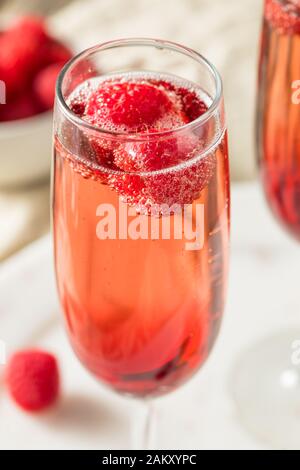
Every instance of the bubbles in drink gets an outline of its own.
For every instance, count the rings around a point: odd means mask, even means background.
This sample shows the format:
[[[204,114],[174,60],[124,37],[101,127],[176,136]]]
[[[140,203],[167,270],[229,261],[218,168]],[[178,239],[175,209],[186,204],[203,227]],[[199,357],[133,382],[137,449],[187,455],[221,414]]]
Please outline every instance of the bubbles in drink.
[[[137,208],[141,212],[151,214],[153,206],[162,205],[190,204],[197,199],[214,173],[216,164],[215,151],[222,138],[222,134],[217,116],[202,125],[192,127],[187,125],[207,112],[211,104],[212,100],[200,87],[172,75],[136,72],[134,73],[93,78],[88,80],[74,90],[68,100],[69,107],[83,120],[97,128],[101,128],[102,132],[90,134],[89,130],[81,136],[81,157],[84,156],[85,161],[72,160],[69,151],[67,157],[74,169],[86,178],[91,178],[107,185],[121,196],[126,203]],[[127,135],[122,139],[118,136],[107,136],[107,132],[123,132]],[[136,140],[128,140],[126,136],[138,136]],[[166,135],[157,134],[166,131]]]

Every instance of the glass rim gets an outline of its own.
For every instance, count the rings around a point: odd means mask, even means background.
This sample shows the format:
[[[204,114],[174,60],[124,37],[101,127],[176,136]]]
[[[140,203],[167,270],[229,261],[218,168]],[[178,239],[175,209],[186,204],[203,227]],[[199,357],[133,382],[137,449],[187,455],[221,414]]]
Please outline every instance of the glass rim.
[[[101,134],[106,137],[138,141],[142,141],[173,135],[204,124],[210,119],[219,108],[223,95],[223,86],[221,77],[215,66],[201,54],[190,48],[171,41],[160,39],[138,37],[126,38],[113,40],[101,43],[86,49],[76,55],[64,65],[58,77],[56,84],[56,98],[65,116],[76,125],[82,128],[86,128],[88,131]],[[211,74],[215,83],[215,96],[212,100],[211,104],[205,112],[197,118],[186,124],[170,129],[162,131],[148,133],[136,132],[125,132],[113,131],[102,128],[89,123],[74,113],[67,104],[62,92],[62,88],[65,76],[71,67],[77,62],[97,52],[127,46],[131,47],[138,46],[144,46],[168,49],[172,51],[179,52],[192,59],[196,62],[204,64]]]

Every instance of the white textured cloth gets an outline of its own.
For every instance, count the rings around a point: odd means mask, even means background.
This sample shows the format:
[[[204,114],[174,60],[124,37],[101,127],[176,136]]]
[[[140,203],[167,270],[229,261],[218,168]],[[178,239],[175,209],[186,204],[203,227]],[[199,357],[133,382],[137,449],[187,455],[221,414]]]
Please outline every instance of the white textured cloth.
[[[48,231],[49,227],[50,211],[49,184],[45,184],[25,189],[21,189],[17,191],[0,191],[0,228],[0,261],[9,256],[24,246]]]

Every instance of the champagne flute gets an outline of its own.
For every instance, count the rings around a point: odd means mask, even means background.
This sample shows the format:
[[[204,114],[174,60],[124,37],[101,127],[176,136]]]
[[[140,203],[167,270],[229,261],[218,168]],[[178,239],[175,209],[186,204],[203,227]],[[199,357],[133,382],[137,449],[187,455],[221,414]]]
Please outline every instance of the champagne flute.
[[[175,390],[195,374],[208,357],[219,330],[225,302],[228,258],[229,216],[229,177],[227,141],[221,79],[215,68],[201,55],[190,49],[168,41],[135,38],[108,42],[82,52],[65,66],[58,79],[54,123],[53,200],[53,227],[57,284],[67,331],[72,346],[81,363],[102,382],[115,391],[144,400],[149,408],[144,425],[133,448],[149,447],[149,428],[153,417],[149,400]]]
[[[296,241],[300,241],[300,101],[299,85],[300,75],[300,0],[265,0],[259,68],[257,107],[257,150],[261,181],[268,205],[278,222]],[[242,420],[253,433],[277,446],[287,448],[300,448],[300,378],[299,367],[292,356],[298,352],[292,348],[299,347],[300,332],[298,327],[278,334],[256,344],[243,358],[235,376],[234,391]]]

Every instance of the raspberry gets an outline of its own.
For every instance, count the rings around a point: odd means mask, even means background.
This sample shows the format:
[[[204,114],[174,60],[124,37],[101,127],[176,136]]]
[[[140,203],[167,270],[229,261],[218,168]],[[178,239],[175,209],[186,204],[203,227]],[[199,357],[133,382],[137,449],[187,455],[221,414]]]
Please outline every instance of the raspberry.
[[[19,352],[13,355],[9,362],[7,370],[7,384],[12,397],[20,407],[28,411],[38,411],[46,408],[54,403],[58,396],[59,388],[59,375],[57,362],[54,356],[46,352],[35,350],[28,350]]]
[[[165,117],[168,112],[177,114],[177,110],[168,96],[164,91],[148,83],[122,82],[107,82],[102,84],[99,88],[91,94],[86,110],[86,119],[91,123],[100,127],[107,127],[111,126],[112,130],[116,128],[121,130],[140,131],[150,127],[162,117]]]
[[[179,205],[190,204],[199,197],[201,192],[209,182],[215,170],[216,162],[216,158],[214,154],[210,154],[199,161],[188,166],[184,166],[168,171],[155,174],[144,175],[125,173],[122,175],[111,175],[108,180],[108,184],[119,193],[125,202],[136,207],[137,211],[150,215],[155,206],[167,205],[170,209],[174,204]]]
[[[110,142],[102,138],[93,138],[89,137],[88,140],[90,149],[92,154],[90,159],[99,165],[103,166],[110,169],[119,169],[115,166],[113,150],[112,150]]]
[[[170,207],[175,204],[179,205],[192,204],[194,200],[198,199],[202,190],[206,187],[215,171],[216,162],[216,158],[214,154],[210,154],[198,162],[188,166],[184,166],[176,170],[169,171],[158,175],[153,175],[149,177],[146,183],[146,192],[150,206],[154,204],[160,205],[165,204]]]
[[[138,175],[126,173],[122,174],[112,174],[108,175],[107,180],[107,184],[122,197],[123,201],[132,206],[138,206],[145,207],[148,201],[146,193],[146,187],[144,178]]]
[[[283,3],[281,0],[265,0],[265,17],[274,27],[279,29],[282,33],[287,34],[300,34],[300,0],[288,0]]]
[[[185,88],[180,87],[176,88],[172,83],[162,80],[158,81],[150,80],[151,83],[156,84],[156,86],[161,87],[167,90],[176,94],[177,100],[179,99],[182,113],[185,117],[185,123],[190,122],[196,119],[206,112],[208,108],[206,104],[201,100],[200,100],[198,95],[193,90],[189,90]]]
[[[199,147],[200,143],[196,137],[191,134],[185,134],[185,135],[156,139],[157,138],[146,140],[143,142],[129,142],[119,146],[114,153],[114,162],[118,168],[128,172],[153,171],[164,169],[178,164],[187,160],[195,150]],[[149,133],[156,131],[155,129]]]
[[[0,121],[10,121],[27,118],[38,114],[41,110],[36,103],[32,94],[29,93],[24,95],[13,100],[9,100],[5,105],[1,105],[0,110]]]
[[[47,39],[41,32],[34,29],[30,29],[23,34],[22,29],[15,26],[15,27],[2,33],[0,37],[0,77],[6,84],[8,95],[15,95],[28,89],[30,81],[41,66],[43,59],[41,52],[41,44]]]
[[[143,142],[129,143],[120,146],[114,153],[114,162],[117,167],[127,172],[152,171],[159,170],[179,163],[179,158],[176,139],[171,139],[156,141],[151,140]]]
[[[55,92],[55,87],[57,78],[64,64],[60,63],[61,64],[52,64],[46,67],[39,72],[36,76],[33,85],[33,89],[36,96],[41,105],[44,110],[52,109],[54,104]]]
[[[199,98],[195,92],[187,90],[183,88],[179,88],[178,93],[180,94],[184,111],[190,122],[193,121],[205,113],[208,109],[206,104],[201,100]]]

